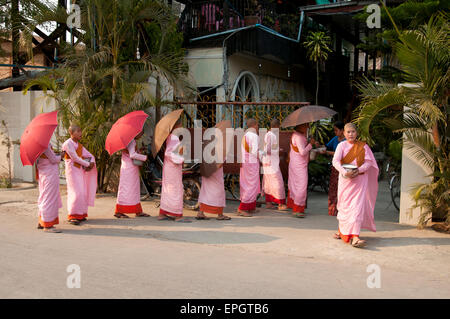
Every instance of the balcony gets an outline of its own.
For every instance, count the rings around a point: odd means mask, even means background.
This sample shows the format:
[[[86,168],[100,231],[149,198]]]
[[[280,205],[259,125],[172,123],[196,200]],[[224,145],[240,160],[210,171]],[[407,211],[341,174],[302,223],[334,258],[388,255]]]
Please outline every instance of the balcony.
[[[184,33],[186,39],[190,39],[207,35],[240,28],[251,25],[261,24],[283,34],[288,37],[297,38],[299,22],[299,17],[297,5],[304,1],[293,1],[287,9],[286,1],[264,0],[266,1],[248,0],[217,0],[215,1],[197,1],[187,2],[178,23],[179,30]],[[295,2],[295,6],[291,5]]]

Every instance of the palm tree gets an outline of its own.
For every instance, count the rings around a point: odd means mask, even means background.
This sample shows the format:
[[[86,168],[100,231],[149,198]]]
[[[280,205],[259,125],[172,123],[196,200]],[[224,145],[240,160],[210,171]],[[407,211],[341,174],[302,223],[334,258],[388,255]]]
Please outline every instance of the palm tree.
[[[387,110],[396,110],[395,116],[384,122],[396,132],[403,133],[403,145],[412,151],[416,158],[433,171],[433,181],[428,184],[415,185],[412,190],[412,194],[416,201],[416,207],[421,207],[423,212],[421,216],[420,224],[424,224],[429,220],[425,217],[431,212],[433,217],[444,218],[450,223],[449,205],[450,201],[449,185],[450,187],[449,136],[448,123],[449,119],[448,106],[450,67],[449,18],[448,13],[439,13],[431,18],[428,23],[413,30],[398,31],[399,39],[394,48],[405,81],[414,84],[409,86],[399,86],[394,83],[373,83],[366,79],[359,84],[363,97],[362,103],[355,113],[361,132],[369,142],[373,141],[371,137],[371,126],[379,115]]]
[[[155,97],[151,95],[148,80],[150,76],[166,78],[173,88],[185,88],[184,76],[187,70],[183,61],[184,54],[181,48],[182,36],[176,30],[176,22],[170,8],[158,1],[146,0],[87,0],[82,3],[81,30],[76,30],[79,45],[67,48],[63,55],[64,59],[60,67],[35,80],[28,82],[26,89],[38,84],[51,97],[57,101],[60,118],[64,128],[68,128],[71,122],[77,122],[83,129],[83,142],[97,159],[99,189],[106,191],[120,158],[116,156],[110,157],[104,149],[106,137],[112,125],[118,118],[131,111],[155,106]]]
[[[316,63],[316,76],[317,74],[316,82],[317,86],[316,87],[316,93],[315,104],[318,105],[319,80],[319,62],[325,62],[328,58],[328,53],[332,51],[329,46],[331,43],[331,39],[325,32],[319,31],[314,32],[310,32],[307,37],[303,44],[306,47],[309,60]]]

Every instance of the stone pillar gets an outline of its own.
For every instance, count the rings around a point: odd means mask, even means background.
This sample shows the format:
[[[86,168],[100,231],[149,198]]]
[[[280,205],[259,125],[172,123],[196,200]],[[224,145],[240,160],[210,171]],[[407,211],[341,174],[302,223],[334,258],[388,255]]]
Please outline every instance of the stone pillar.
[[[400,201],[400,213],[399,222],[400,224],[417,225],[419,221],[419,217],[421,213],[421,209],[419,208],[412,209],[415,202],[410,193],[411,187],[417,183],[428,183],[432,180],[429,176],[432,172],[431,170],[423,164],[414,156],[413,152],[405,147],[403,147],[402,154],[401,194]],[[399,84],[402,86],[414,87],[414,85]]]

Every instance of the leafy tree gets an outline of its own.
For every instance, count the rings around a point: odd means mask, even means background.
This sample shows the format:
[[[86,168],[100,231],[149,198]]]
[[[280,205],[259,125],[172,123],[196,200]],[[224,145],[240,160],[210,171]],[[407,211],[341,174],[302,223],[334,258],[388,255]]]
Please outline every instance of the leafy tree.
[[[398,67],[393,50],[398,40],[398,32],[394,29],[403,30],[411,30],[415,29],[421,25],[426,24],[433,15],[439,11],[444,11],[448,12],[450,9],[450,2],[446,0],[407,0],[402,3],[389,8],[389,14],[385,11],[381,11],[381,20],[382,30],[373,30],[369,31],[369,35],[365,37],[363,42],[357,47],[370,54],[373,57],[380,53],[384,58],[386,65],[382,67],[380,74],[381,78],[388,80],[395,81],[398,83],[402,81],[401,73]],[[370,13],[363,9],[363,12],[355,16],[355,19],[364,24]],[[395,22],[395,28],[389,16],[390,14]],[[380,0],[380,4],[384,5],[384,1]]]
[[[388,109],[393,111],[391,118],[384,121],[394,132],[403,133],[403,145],[412,151],[416,158],[433,171],[433,182],[426,184],[415,185],[413,192],[417,207],[422,207],[423,213],[419,224],[425,224],[427,220],[426,216],[431,212],[433,217],[443,218],[450,222],[450,174],[449,141],[450,133],[448,127],[449,119],[448,104],[450,68],[449,14],[442,12],[431,17],[427,23],[411,30],[398,31],[398,42],[393,46],[405,81],[414,84],[406,87],[387,82],[375,83],[366,79],[358,85],[363,94],[363,101],[356,113],[356,121],[359,125],[362,134],[369,142],[373,142],[372,135],[372,124],[380,113]]]
[[[28,83],[26,89],[38,84],[50,97],[56,98],[59,110],[59,117],[65,129],[74,121],[83,128],[83,137],[82,141],[97,159],[99,189],[106,191],[112,175],[120,160],[117,154],[111,158],[104,148],[106,137],[113,123],[120,117],[133,110],[144,109],[157,104],[155,97],[150,94],[149,76],[164,78],[176,89],[184,89],[188,86],[184,80],[187,69],[183,59],[184,55],[181,45],[182,38],[175,28],[176,21],[170,9],[159,1],[143,0],[122,1],[118,0],[85,0],[81,5],[81,29],[77,30],[78,45],[66,48],[61,65],[56,69]]]
[[[316,85],[316,93],[315,104],[318,105],[319,80],[319,63],[328,60],[328,53],[333,52],[330,48],[331,43],[331,39],[325,32],[321,31],[316,31],[314,32],[310,32],[306,38],[303,44],[307,50],[307,55],[310,61],[315,62],[316,66]]]

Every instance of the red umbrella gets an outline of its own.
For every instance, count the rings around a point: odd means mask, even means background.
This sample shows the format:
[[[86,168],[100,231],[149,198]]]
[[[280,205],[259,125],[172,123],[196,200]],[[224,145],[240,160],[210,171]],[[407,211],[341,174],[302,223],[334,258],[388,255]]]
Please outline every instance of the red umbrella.
[[[35,117],[25,129],[20,140],[20,159],[23,165],[33,165],[37,159],[47,148],[54,131],[58,124],[57,116],[59,111],[54,111],[49,113],[42,113]]]
[[[133,111],[118,119],[114,124],[109,132],[105,142],[105,148],[110,155],[120,150],[127,148],[128,144],[142,131],[144,124],[148,116],[144,111]]]
[[[58,124],[57,119],[57,110],[52,112],[39,114],[30,122],[21,136],[20,145],[20,157],[23,165],[33,165],[37,159],[47,148],[54,131]]]

